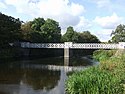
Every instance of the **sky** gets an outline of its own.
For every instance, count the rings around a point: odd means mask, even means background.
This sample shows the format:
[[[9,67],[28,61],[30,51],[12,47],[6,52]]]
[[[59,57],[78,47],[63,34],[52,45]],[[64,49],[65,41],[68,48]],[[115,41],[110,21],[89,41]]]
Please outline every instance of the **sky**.
[[[50,18],[55,20],[60,23],[59,24],[62,30],[61,33],[64,34],[68,26],[72,26],[73,27],[75,31],[81,32],[86,31],[90,31],[92,35],[93,34],[95,35],[103,42],[107,42],[110,38],[111,40],[111,32],[116,29],[116,27],[120,24],[125,24],[125,4],[124,0],[0,0],[0,12],[3,12],[1,13],[17,18],[21,18],[19,19],[25,22],[30,21],[31,21],[35,18],[40,17],[45,19]]]

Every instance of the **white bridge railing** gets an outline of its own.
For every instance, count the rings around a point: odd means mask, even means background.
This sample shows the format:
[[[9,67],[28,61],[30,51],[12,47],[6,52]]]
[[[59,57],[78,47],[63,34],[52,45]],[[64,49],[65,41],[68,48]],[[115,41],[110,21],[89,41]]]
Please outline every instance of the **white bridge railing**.
[[[64,48],[64,44],[62,43],[33,43],[25,42],[21,42],[21,47],[24,48]]]
[[[124,49],[125,45],[125,43],[123,42],[121,42],[117,44],[111,44],[107,43],[109,44],[103,43],[74,43],[70,42],[60,43],[35,43],[25,42],[21,42],[21,47],[24,48],[64,48],[79,49]]]
[[[74,43],[70,42],[60,43],[35,43],[25,42],[21,42],[21,47],[24,48],[60,48],[64,49],[64,57],[69,58],[70,55],[68,54],[70,53],[69,49],[125,49],[125,42],[119,42],[118,44],[104,43]]]
[[[72,48],[76,48],[79,49],[77,48],[82,49],[117,49],[119,46],[119,44],[106,44],[92,43],[77,43],[73,44]]]

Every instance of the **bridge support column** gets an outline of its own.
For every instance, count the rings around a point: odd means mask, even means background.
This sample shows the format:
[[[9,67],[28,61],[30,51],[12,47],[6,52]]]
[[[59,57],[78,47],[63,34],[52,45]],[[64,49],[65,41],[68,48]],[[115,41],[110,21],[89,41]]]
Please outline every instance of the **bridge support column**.
[[[64,48],[64,56],[65,58],[69,58],[69,48]]]
[[[67,57],[69,58],[70,56],[69,52],[69,48],[72,47],[72,42],[65,42],[64,45],[64,57],[68,58]]]
[[[64,45],[64,65],[67,66],[69,65],[69,61],[70,53],[70,49],[68,48],[72,47],[72,42],[65,42]]]

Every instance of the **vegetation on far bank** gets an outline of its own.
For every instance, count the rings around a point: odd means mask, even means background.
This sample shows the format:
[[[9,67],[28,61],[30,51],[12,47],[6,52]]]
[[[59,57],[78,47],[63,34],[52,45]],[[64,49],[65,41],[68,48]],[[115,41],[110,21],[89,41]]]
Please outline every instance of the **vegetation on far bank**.
[[[124,94],[125,92],[125,54],[119,55],[121,56],[116,56],[115,54],[116,50],[98,50],[100,51],[95,51],[93,55],[95,59],[100,61],[100,65],[91,67],[85,70],[78,72],[76,72],[69,76],[69,77],[66,83],[66,90],[67,94]]]

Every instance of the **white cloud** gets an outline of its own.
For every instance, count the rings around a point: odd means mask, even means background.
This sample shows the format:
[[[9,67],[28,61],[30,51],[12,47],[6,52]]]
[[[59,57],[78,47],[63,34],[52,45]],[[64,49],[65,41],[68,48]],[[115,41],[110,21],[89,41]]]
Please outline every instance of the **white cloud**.
[[[85,10],[83,6],[78,4],[72,3],[71,6],[71,12],[74,16],[81,15]]]
[[[75,30],[80,32],[83,31],[87,30],[92,26],[92,22],[91,24],[88,19],[86,19],[82,16],[81,15],[79,24],[75,26]]]
[[[102,27],[102,28],[107,29],[113,29],[118,25],[123,23],[123,18],[121,17],[117,17],[119,16],[115,13],[114,12],[111,16],[101,17],[96,17],[94,21],[96,22],[94,23],[96,23]]]
[[[2,8],[6,9],[7,7],[4,3],[0,2],[0,8]]]
[[[34,18],[35,17],[51,18],[59,22],[61,26],[62,29],[66,29],[69,26],[74,26],[78,25],[78,22],[79,24],[81,18],[80,17],[85,11],[85,10],[84,6],[76,3],[70,2],[68,1],[70,0],[5,0],[5,3],[9,5],[13,5],[16,9],[18,13],[22,13],[30,15]]]
[[[110,0],[93,0],[96,3],[98,7],[102,8],[101,7],[107,8],[107,7],[110,7],[111,6],[111,3]],[[92,1],[92,0],[91,0]]]
[[[110,37],[112,30],[113,29],[102,29],[100,30],[99,30],[95,32],[97,36],[102,42],[106,42],[111,39],[111,35]]]
[[[5,2],[7,5],[11,5],[15,7],[18,13],[22,13],[30,15],[32,15],[32,16],[37,14],[38,10],[37,11],[36,3],[33,2],[33,0],[32,1],[30,0],[5,0]]]

